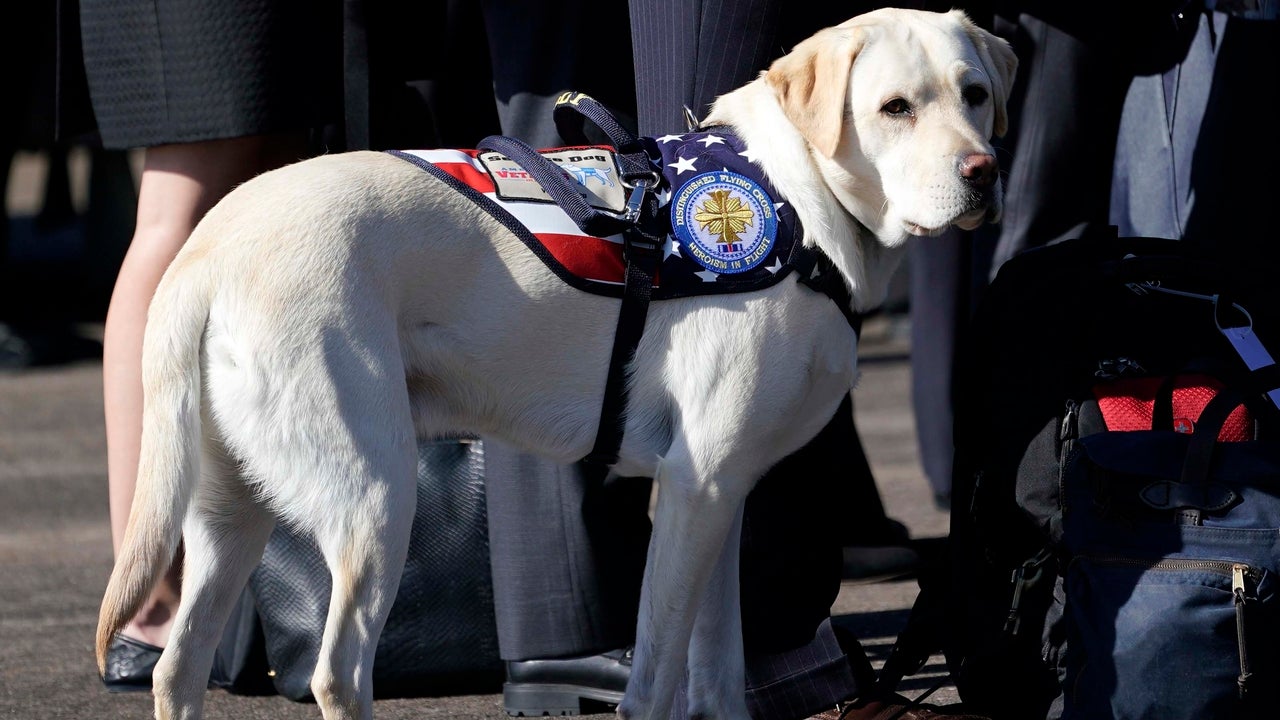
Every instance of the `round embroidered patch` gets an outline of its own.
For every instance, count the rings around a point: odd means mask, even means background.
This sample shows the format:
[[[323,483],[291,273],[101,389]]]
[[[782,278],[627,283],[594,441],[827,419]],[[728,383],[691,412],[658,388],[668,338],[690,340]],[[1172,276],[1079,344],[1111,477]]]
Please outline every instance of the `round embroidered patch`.
[[[777,218],[773,201],[760,185],[749,178],[732,172],[717,171],[697,175],[682,186],[671,202],[671,219],[673,232],[686,254],[708,270],[717,273],[742,273],[761,264],[774,246],[777,230]]]

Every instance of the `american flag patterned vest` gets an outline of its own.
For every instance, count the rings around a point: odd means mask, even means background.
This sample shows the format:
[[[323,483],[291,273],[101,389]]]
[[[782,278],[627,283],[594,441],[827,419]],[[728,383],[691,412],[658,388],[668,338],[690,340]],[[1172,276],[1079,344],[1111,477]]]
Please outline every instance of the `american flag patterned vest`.
[[[657,190],[666,231],[662,261],[655,275],[651,298],[656,301],[694,295],[755,291],[772,285],[795,270],[805,279],[828,272],[818,251],[803,246],[801,226],[792,208],[773,189],[739,138],[725,127],[642,140],[651,161],[664,180]],[[390,152],[444,181],[508,227],[551,271],[573,287],[595,294],[622,297],[625,266],[621,236],[597,237],[584,233],[517,163],[499,153],[476,150],[411,150]],[[611,148],[603,146],[574,146],[540,151],[573,178],[580,193],[599,209],[620,213],[625,194]]]

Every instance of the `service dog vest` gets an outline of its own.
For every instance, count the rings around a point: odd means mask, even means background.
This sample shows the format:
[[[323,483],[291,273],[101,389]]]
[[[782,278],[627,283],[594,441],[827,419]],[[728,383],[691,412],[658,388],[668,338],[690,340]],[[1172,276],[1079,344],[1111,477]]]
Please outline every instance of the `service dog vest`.
[[[626,369],[638,345],[650,301],[707,294],[756,291],[773,285],[795,270],[801,283],[832,298],[856,333],[861,319],[851,311],[848,287],[827,257],[802,242],[802,229],[792,209],[776,195],[741,140],[724,128],[634,140],[592,98],[568,92],[556,108],[577,107],[601,127],[612,126],[611,138],[627,149],[620,164],[611,147],[585,145],[536,151],[511,138],[490,137],[480,144],[516,155],[522,162],[492,150],[435,150],[389,151],[450,185],[504,225],[567,284],[588,292],[622,299],[595,445],[583,461],[606,468],[617,462],[625,425]],[[583,230],[588,226],[622,234],[604,237]],[[635,189],[623,187],[620,168],[625,166]]]
[[[818,251],[803,246],[801,226],[792,208],[777,195],[738,137],[723,127],[708,131],[642,139],[649,158],[664,180],[657,190],[666,231],[662,260],[653,279],[653,301],[695,295],[754,291],[773,285],[794,270],[806,279],[824,272]],[[572,286],[594,294],[622,297],[625,267],[622,236],[597,237],[584,233],[519,164],[500,153],[477,150],[411,150],[389,152],[410,162],[455,188],[511,230],[551,271]],[[595,208],[621,215],[626,194],[611,147],[577,146],[538,151],[571,177],[578,192]]]

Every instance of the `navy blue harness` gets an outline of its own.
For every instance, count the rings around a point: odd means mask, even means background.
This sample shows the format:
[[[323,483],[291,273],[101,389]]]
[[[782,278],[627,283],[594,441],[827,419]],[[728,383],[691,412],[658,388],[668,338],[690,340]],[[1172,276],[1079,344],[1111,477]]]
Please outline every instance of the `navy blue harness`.
[[[861,319],[851,311],[848,287],[825,254],[804,245],[800,221],[752,161],[743,141],[725,127],[656,138],[634,138],[595,100],[579,93],[564,93],[557,104],[555,118],[562,137],[570,143],[587,141],[581,131],[584,118],[595,122],[614,143],[620,180],[629,190],[624,208],[612,212],[595,206],[571,179],[569,171],[513,137],[494,136],[484,139],[475,153],[493,151],[498,161],[513,161],[520,172],[526,172],[589,239],[618,238],[624,270],[621,283],[588,278],[569,269],[563,257],[548,249],[547,235],[538,236],[495,199],[422,157],[405,152],[391,151],[455,187],[512,230],[556,274],[583,291],[622,298],[595,447],[584,460],[604,466],[616,464],[622,440],[626,402],[626,368],[634,358],[650,301],[709,294],[757,291],[774,285],[793,271],[801,283],[832,298],[857,332]]]

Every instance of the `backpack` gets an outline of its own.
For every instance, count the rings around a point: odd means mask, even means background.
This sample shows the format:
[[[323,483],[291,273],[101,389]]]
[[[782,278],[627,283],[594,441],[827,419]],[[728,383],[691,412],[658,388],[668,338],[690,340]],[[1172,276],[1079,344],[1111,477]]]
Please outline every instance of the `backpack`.
[[[920,668],[931,653],[942,652],[965,709],[999,719],[1244,718],[1274,716],[1280,679],[1277,579],[1280,561],[1280,411],[1263,394],[1280,385],[1280,375],[1257,340],[1275,332],[1277,303],[1259,289],[1239,287],[1229,275],[1173,240],[1114,237],[1114,233],[1084,237],[1025,252],[1006,263],[988,288],[957,348],[954,397],[955,451],[951,524],[942,561],[921,576],[918,600],[879,677],[887,689]]]

